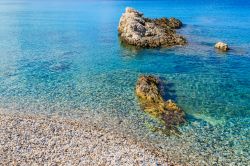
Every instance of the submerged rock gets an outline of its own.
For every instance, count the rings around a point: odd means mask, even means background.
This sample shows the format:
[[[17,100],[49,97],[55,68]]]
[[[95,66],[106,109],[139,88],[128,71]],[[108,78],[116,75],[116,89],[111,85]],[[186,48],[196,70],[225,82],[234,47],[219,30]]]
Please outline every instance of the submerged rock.
[[[162,96],[160,87],[161,81],[157,78],[153,76],[140,76],[137,82],[136,87],[136,94],[139,98],[144,111],[148,113],[154,117],[158,118],[163,121],[166,127],[171,127],[185,122],[185,114],[181,108],[177,106],[178,105],[171,100],[164,101],[163,97]]]
[[[180,20],[174,18],[166,19],[168,18],[152,19],[143,17],[143,13],[141,13],[132,8],[126,8],[126,10],[123,14],[120,19],[118,30],[121,40],[126,43],[132,45],[140,47],[154,48],[155,47],[166,47],[178,45],[183,45],[187,43],[185,38],[179,35],[177,35],[175,30],[173,29],[179,28],[183,25],[182,24]]]
[[[221,42],[219,42],[215,44],[215,48],[216,48],[223,51],[228,51],[229,50],[229,46],[225,43]]]

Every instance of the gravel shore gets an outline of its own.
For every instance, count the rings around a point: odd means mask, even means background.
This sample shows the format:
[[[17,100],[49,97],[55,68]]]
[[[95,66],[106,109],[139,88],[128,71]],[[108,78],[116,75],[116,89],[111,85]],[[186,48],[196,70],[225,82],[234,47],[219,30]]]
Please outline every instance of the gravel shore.
[[[154,148],[142,142],[136,140],[120,133],[101,128],[89,121],[63,118],[58,116],[51,116],[27,114],[11,113],[0,112],[0,165],[158,165],[175,165]]]

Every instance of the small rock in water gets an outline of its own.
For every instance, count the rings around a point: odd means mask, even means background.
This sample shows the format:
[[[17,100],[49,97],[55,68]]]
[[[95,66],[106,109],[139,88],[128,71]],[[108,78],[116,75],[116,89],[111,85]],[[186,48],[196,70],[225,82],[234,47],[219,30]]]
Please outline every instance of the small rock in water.
[[[218,42],[217,44],[216,42],[215,48],[216,48],[223,51],[228,51],[229,49],[228,45],[227,44],[222,42]]]
[[[176,103],[175,103],[171,100],[164,101],[164,100],[161,94],[160,87],[160,80],[157,78],[153,76],[140,76],[137,82],[136,87],[136,93],[140,100],[141,104],[144,109],[144,111],[148,113],[154,117],[158,118],[164,122],[166,126],[167,127],[171,127],[185,122],[185,114],[182,109],[178,107]]]
[[[126,10],[123,14],[120,19],[118,30],[121,40],[126,43],[132,45],[139,47],[153,48],[158,47],[166,47],[178,45],[183,45],[187,43],[186,39],[183,37],[179,35],[177,35],[175,29],[179,28],[182,26],[182,22],[179,20],[174,18],[166,19],[168,18],[152,19],[143,17],[143,13],[141,13],[132,8],[126,8]]]

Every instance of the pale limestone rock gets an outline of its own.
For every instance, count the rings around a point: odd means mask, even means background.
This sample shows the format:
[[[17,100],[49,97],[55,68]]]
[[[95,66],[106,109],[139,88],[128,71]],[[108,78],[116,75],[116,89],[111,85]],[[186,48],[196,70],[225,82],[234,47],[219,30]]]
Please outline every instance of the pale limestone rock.
[[[221,42],[217,42],[219,43],[216,43],[215,48],[216,48],[223,51],[228,51],[229,50],[229,46],[225,43]]]
[[[120,19],[118,30],[121,40],[126,43],[132,45],[140,47],[154,48],[155,47],[166,47],[178,45],[183,45],[187,43],[185,38],[179,35],[177,35],[174,29],[179,28],[183,25],[182,24],[180,20],[173,18],[169,20],[166,18],[155,19],[151,19],[143,17],[143,13],[141,13],[132,8],[126,8],[126,10],[123,14]]]

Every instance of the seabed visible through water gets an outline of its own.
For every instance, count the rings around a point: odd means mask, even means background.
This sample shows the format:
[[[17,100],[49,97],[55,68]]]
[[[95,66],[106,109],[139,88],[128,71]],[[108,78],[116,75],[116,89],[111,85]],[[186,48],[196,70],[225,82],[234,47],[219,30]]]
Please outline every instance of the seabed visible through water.
[[[250,23],[245,20],[250,20],[249,3],[233,2],[218,3],[214,2],[201,2],[149,1],[142,2],[138,1],[92,1],[84,2],[80,1],[66,2],[32,1],[12,2],[2,1],[0,5],[0,96],[0,108],[5,110],[41,114],[56,114],[73,118],[88,114],[93,120],[103,118],[103,126],[119,129],[130,134],[139,139],[146,139],[171,157],[182,156],[182,162],[198,161],[202,164],[218,163],[222,165],[250,165],[249,161],[250,137],[249,129],[250,125],[250,69],[249,65],[250,59],[250,33],[248,29]],[[188,38],[188,46],[160,49],[135,49],[121,45],[117,33],[119,19],[126,6],[131,6],[145,13],[146,17],[168,17],[173,16],[183,21],[185,25],[179,32]],[[134,92],[136,80],[140,74],[153,74],[166,80],[169,97],[177,102],[186,113],[188,122],[184,125],[179,127],[180,134],[176,136],[166,136],[156,132],[152,132],[147,126],[155,122],[141,110]],[[213,45],[220,40],[227,41],[233,49],[227,53],[221,53],[214,50]],[[119,124],[113,122],[115,118]]]

